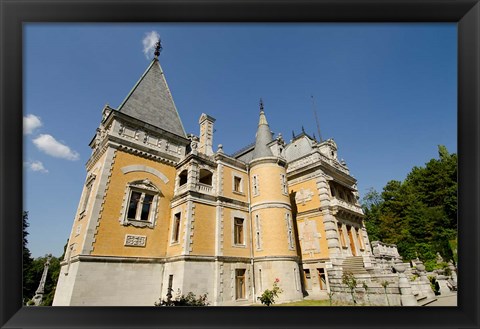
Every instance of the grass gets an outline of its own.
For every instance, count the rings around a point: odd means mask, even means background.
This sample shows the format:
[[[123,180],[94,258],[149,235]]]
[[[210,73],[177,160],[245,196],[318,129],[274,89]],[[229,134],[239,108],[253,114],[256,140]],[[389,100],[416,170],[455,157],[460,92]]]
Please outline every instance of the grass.
[[[330,301],[328,300],[303,300],[301,301],[291,302],[279,304],[274,304],[271,306],[330,306]],[[353,306],[353,303],[345,303],[337,302],[333,301],[332,306]]]

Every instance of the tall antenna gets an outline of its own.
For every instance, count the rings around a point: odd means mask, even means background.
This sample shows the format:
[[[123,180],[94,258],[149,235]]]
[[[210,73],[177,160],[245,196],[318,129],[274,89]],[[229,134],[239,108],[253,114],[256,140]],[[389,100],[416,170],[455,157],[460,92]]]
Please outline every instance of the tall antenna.
[[[315,105],[315,103],[313,95],[311,95],[312,103],[312,109],[315,117],[317,128],[317,129],[319,136],[320,142],[323,142],[322,135],[321,135],[319,122]]]

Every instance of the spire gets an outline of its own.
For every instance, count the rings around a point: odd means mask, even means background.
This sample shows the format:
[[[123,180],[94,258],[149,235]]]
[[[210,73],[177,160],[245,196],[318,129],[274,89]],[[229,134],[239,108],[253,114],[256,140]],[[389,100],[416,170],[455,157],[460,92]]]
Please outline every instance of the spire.
[[[151,125],[155,126],[181,137],[187,137],[175,105],[170,91],[166,81],[164,73],[157,58],[162,48],[160,40],[156,43],[155,52],[155,57],[152,61],[149,66],[122,103],[117,110]]]
[[[255,146],[253,154],[253,159],[264,157],[273,156],[273,154],[267,144],[272,141],[272,134],[269,127],[264,111],[263,99],[260,99],[260,115],[259,122],[256,135],[256,139]]]

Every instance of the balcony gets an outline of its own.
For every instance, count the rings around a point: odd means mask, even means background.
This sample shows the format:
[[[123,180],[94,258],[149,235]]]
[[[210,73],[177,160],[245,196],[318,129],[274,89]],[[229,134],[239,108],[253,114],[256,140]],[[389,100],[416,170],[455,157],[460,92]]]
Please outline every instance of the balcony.
[[[200,193],[208,194],[212,194],[213,192],[213,186],[201,183],[197,183],[195,187],[196,187],[196,191]]]
[[[330,202],[330,206],[335,209],[339,211],[345,211],[349,213],[353,213],[354,214],[363,216],[363,211],[361,207],[355,204],[350,203],[346,201],[333,197]]]

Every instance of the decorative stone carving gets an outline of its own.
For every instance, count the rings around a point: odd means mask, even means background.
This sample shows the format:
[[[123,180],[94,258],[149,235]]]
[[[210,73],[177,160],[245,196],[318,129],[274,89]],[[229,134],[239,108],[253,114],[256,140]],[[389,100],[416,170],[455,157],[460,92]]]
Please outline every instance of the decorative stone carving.
[[[296,192],[295,199],[296,203],[299,204],[305,205],[305,203],[312,200],[313,192],[309,189],[303,189],[303,188]]]
[[[306,219],[305,221],[298,223],[299,233],[299,238],[302,248],[302,252],[306,254],[314,252],[316,253],[320,252],[320,248],[319,239],[322,236],[318,232],[315,221]]]
[[[141,247],[145,247],[146,245],[146,236],[135,235],[127,234],[125,237],[125,241],[124,245],[126,246]]]

